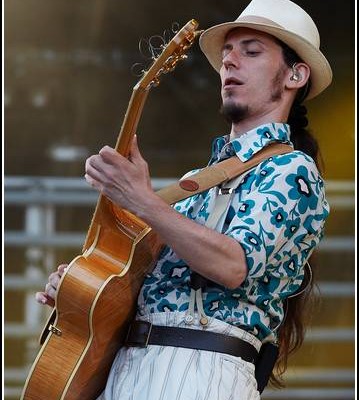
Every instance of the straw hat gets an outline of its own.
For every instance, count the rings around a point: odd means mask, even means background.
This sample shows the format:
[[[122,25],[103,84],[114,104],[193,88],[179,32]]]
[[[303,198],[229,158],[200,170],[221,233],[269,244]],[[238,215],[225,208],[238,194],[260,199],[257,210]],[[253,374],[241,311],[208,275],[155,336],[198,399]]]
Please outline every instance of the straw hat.
[[[301,59],[310,67],[311,73],[311,88],[307,96],[307,100],[316,96],[326,88],[332,82],[332,70],[327,60],[320,50],[320,39],[318,29],[310,16],[301,8],[296,4],[288,0],[252,0],[235,21],[220,24],[206,30],[202,33],[199,43],[202,50],[213,67],[219,72],[222,64],[222,49],[226,35],[231,29],[239,27],[245,27],[268,33],[285,43],[296,52]]]

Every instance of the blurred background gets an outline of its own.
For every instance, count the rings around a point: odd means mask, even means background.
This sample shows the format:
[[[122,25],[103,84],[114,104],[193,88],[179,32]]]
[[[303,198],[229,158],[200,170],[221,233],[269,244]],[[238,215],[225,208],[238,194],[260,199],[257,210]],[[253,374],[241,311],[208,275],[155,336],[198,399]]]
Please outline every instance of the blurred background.
[[[35,304],[34,292],[42,289],[50,272],[61,262],[68,262],[80,253],[98,196],[84,183],[84,160],[106,144],[114,146],[134,86],[138,80],[132,67],[135,63],[148,63],[138,49],[139,40],[162,34],[176,22],[181,26],[194,17],[204,29],[214,24],[236,19],[248,1],[240,0],[205,1],[170,3],[165,1],[67,0],[4,0],[5,38],[5,84],[3,96],[5,115],[4,287],[4,399],[18,399],[30,367],[39,349],[37,340],[50,310]],[[301,351],[291,358],[286,378],[287,387],[282,392],[267,388],[262,399],[354,399],[355,355],[354,279],[354,185],[355,121],[354,116],[355,94],[355,2],[331,0],[322,1],[296,0],[316,20],[321,36],[321,49],[330,61],[334,75],[333,84],[319,97],[307,103],[311,128],[319,141],[325,165],[324,173],[331,210],[324,239],[313,257],[317,272],[320,300],[313,311],[312,323]],[[154,187],[159,188],[191,169],[207,164],[212,138],[227,133],[229,128],[217,111],[220,105],[219,78],[195,44],[189,52],[189,58],[178,66],[172,74],[163,76],[160,86],[151,90],[138,129],[140,147],[150,166]]]

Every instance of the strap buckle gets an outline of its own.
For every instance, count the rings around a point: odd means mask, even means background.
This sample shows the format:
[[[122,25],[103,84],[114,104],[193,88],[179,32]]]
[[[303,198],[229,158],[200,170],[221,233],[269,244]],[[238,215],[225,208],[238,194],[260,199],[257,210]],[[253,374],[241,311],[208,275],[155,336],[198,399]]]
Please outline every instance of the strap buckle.
[[[235,189],[233,188],[219,188],[218,194],[221,195],[226,195],[231,194],[233,193]]]
[[[129,346],[140,347],[144,348],[148,346],[149,341],[152,329],[152,323],[145,321],[135,321],[130,324],[125,342],[125,345]]]

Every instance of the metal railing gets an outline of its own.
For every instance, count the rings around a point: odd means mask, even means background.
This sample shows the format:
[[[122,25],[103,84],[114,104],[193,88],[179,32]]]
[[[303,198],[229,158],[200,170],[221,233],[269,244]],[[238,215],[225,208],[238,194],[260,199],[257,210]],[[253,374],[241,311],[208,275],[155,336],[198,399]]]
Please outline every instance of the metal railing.
[[[24,275],[4,273],[4,291],[22,291],[26,294],[24,302],[25,311],[25,319],[22,323],[5,322],[4,331],[4,339],[13,338],[22,339],[28,342],[28,361],[31,362],[36,340],[44,323],[44,308],[34,302],[33,292],[43,287],[47,280],[47,273],[54,268],[54,251],[59,248],[81,248],[85,238],[85,232],[56,232],[56,206],[86,207],[95,205],[99,195],[81,179],[75,178],[41,177],[5,177],[5,187],[4,206],[24,207],[24,230],[5,230],[4,245],[8,248],[25,248],[27,266]],[[354,399],[354,390],[346,388],[326,387],[304,388],[275,391],[266,388],[262,399]],[[288,371],[285,378],[289,382],[301,383],[320,382],[324,383],[354,384],[354,369],[340,369],[336,370],[323,368]],[[328,181],[327,186],[327,196],[333,210],[353,210],[355,201],[354,190],[354,183],[349,181],[340,182]],[[355,336],[354,328],[321,327],[309,330],[306,336],[306,342],[354,342]],[[5,368],[4,373],[5,385],[4,390],[5,398],[17,398],[21,392],[21,385],[24,381],[28,372],[28,366],[21,368]],[[353,298],[355,293],[354,282],[338,282],[320,281],[319,288],[322,296],[330,298]],[[327,236],[319,246],[319,252],[354,252],[355,245],[354,236]],[[174,182],[174,178],[152,179],[152,185],[156,190]],[[12,381],[12,387],[5,384]]]

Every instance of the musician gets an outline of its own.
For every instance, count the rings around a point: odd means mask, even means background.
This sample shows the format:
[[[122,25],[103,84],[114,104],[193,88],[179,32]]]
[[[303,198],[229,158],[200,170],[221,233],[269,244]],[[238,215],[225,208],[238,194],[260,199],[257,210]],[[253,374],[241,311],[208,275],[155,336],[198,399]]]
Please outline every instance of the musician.
[[[303,309],[310,293],[310,285],[302,291],[307,260],[323,235],[323,228],[329,209],[325,196],[323,180],[318,170],[318,145],[307,129],[306,107],[301,103],[318,95],[330,84],[332,77],[331,68],[319,48],[319,34],[313,21],[305,11],[289,0],[252,0],[236,20],[215,26],[205,31],[200,38],[200,46],[210,63],[219,73],[221,81],[222,113],[231,123],[230,134],[215,139],[209,164],[215,164],[233,155],[246,163],[261,149],[273,143],[285,143],[294,146],[294,151],[283,155],[275,155],[257,165],[237,181],[234,190],[221,190],[216,187],[169,207],[152,189],[148,167],[138,148],[137,139],[133,140],[130,156],[127,160],[108,145],[86,160],[85,176],[88,183],[115,203],[141,218],[158,233],[166,245],[153,270],[146,278],[138,298],[138,311],[126,345],[120,349],[113,364],[106,388],[100,398],[104,400],[147,399],[258,399],[275,362],[277,345],[280,353],[271,381],[280,385],[280,376],[286,369],[288,353],[302,344],[304,333]],[[37,293],[36,298],[40,303],[49,303],[67,265],[63,264],[49,278],[45,291]],[[212,218],[221,196],[227,196],[227,205],[221,218]],[[142,335],[145,329],[152,330],[147,338]],[[185,177],[190,179],[193,170]],[[151,322],[142,325],[137,321]]]

